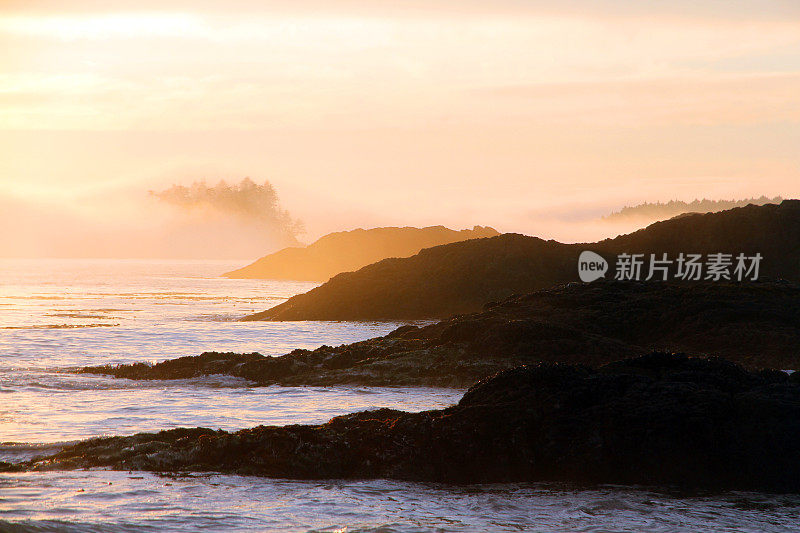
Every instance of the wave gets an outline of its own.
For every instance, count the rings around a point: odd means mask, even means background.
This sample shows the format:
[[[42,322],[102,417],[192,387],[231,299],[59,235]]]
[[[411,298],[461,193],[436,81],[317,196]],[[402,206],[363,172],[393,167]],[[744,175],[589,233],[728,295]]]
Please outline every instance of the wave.
[[[81,319],[97,319],[106,320],[115,319],[115,318],[97,314],[90,314],[79,312],[70,312],[68,313],[49,313],[44,316],[53,317],[70,318]]]
[[[242,303],[247,303],[268,299],[285,300],[286,296],[278,295],[238,296],[205,294],[190,292],[164,292],[84,292],[67,295],[53,295],[49,294],[33,295],[6,295],[0,296],[0,300],[51,300],[55,301],[70,300],[79,300],[89,298],[122,298],[128,300],[157,300],[161,299],[199,301],[216,301]],[[7,302],[2,305],[11,305]],[[113,309],[119,311],[124,309]]]
[[[14,326],[8,326],[0,327],[3,330],[18,330],[41,329],[70,329],[87,328],[110,327],[116,327],[121,325],[118,323],[112,324],[95,323],[91,324],[52,324],[36,325]]]
[[[58,452],[66,446],[79,442],[73,439],[72,441],[63,441],[48,443],[28,443],[8,442],[0,443],[0,461],[11,463],[18,463],[30,460],[38,456],[50,455]],[[0,531],[5,531],[1,527]]]
[[[134,380],[114,378],[102,376],[75,374],[73,369],[60,369],[50,373],[36,373],[32,375],[23,371],[10,376],[6,374],[4,380],[0,384],[0,392],[13,392],[23,389],[35,389],[73,391],[89,391],[176,388],[195,387],[217,389],[252,387],[254,382],[238,377],[222,374],[200,376],[193,378],[174,380]]]
[[[87,523],[71,522],[60,520],[25,520],[17,522],[4,520],[0,519],[0,531],[11,533],[39,533],[48,532],[71,533],[124,533],[135,532],[139,533],[149,531],[161,531],[158,528],[141,524],[129,524]]]
[[[225,312],[227,313],[211,313],[192,316],[187,316],[183,318],[184,321],[197,322],[239,322],[243,315],[241,312],[237,313]]]

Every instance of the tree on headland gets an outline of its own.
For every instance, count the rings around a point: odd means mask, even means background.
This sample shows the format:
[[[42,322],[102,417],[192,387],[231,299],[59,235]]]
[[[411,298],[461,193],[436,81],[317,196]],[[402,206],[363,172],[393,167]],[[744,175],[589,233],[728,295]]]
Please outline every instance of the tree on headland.
[[[209,186],[204,180],[196,181],[189,186],[176,184],[162,191],[149,191],[150,195],[160,201],[187,211],[208,211],[223,215],[257,227],[287,243],[297,243],[298,236],[305,232],[301,221],[292,217],[290,213],[281,207],[277,193],[272,184],[267,181],[259,185],[247,176],[239,184],[229,184],[222,179],[216,186]]]
[[[686,213],[703,213],[716,212],[739,207],[743,207],[749,204],[760,205],[771,203],[778,204],[784,199],[780,197],[770,198],[762,195],[761,197],[741,200],[722,200],[696,199],[691,202],[672,200],[668,202],[647,202],[634,206],[627,206],[618,211],[613,212],[609,215],[603,217],[604,220],[615,220],[628,217],[640,217],[658,219],[668,218]]]

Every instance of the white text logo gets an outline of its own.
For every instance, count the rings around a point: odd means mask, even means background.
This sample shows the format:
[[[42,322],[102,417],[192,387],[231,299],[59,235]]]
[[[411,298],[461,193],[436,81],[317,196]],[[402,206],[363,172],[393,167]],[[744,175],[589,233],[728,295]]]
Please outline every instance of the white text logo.
[[[608,263],[603,257],[596,253],[591,251],[583,251],[579,257],[578,270],[581,281],[586,282],[591,282],[600,278],[608,271]]]

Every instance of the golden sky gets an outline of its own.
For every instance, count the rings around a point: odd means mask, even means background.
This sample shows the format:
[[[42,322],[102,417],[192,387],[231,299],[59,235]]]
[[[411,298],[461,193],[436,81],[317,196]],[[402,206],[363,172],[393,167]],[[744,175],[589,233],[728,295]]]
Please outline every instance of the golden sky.
[[[800,195],[800,6],[796,0],[592,1],[307,1],[86,1],[7,1],[0,2],[0,195],[21,201],[64,202],[206,178],[271,180],[291,213],[306,220],[310,236],[358,226],[444,224],[461,227],[487,223],[500,229],[571,240],[600,236],[590,227],[572,225],[626,204],[655,200]]]

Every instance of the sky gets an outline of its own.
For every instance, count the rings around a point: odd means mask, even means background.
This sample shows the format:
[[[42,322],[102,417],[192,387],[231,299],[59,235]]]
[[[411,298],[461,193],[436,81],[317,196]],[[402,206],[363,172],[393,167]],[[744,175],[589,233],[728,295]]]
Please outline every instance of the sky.
[[[108,221],[128,228],[142,218],[135,201],[147,191],[200,180],[237,182],[245,177],[272,183],[285,209],[306,223],[306,241],[335,230],[386,225],[446,225],[457,228],[480,225],[568,241],[593,240],[617,231],[595,222],[601,214],[644,201],[800,195],[800,3],[795,0],[731,0],[655,1],[582,0],[276,1],[74,1],[0,0],[0,208],[0,223],[10,229],[15,216],[27,227],[81,217],[79,226],[61,225],[59,231],[78,231]],[[41,228],[2,246],[41,238]],[[47,253],[46,246],[28,246],[24,253]]]

